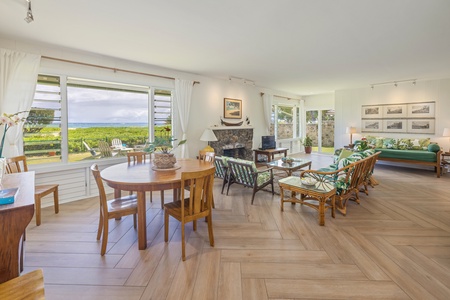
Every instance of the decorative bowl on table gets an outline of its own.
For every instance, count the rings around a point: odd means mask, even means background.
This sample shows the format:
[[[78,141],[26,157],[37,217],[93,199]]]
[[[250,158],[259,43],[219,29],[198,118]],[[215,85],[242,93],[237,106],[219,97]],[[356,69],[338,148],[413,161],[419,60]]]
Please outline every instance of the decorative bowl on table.
[[[294,161],[294,159],[290,157],[282,157],[281,159],[283,163],[292,164]]]
[[[311,177],[303,177],[301,178],[301,182],[303,185],[310,186],[314,186],[317,182],[317,180]]]

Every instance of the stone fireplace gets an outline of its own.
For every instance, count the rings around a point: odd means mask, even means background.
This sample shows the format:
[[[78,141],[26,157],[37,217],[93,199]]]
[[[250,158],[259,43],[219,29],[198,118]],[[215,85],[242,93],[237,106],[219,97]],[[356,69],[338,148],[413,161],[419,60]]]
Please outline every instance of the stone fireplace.
[[[253,127],[224,126],[219,127],[211,127],[218,140],[218,141],[209,143],[212,148],[214,148],[216,155],[221,156],[226,156],[244,159],[249,160],[253,160]]]

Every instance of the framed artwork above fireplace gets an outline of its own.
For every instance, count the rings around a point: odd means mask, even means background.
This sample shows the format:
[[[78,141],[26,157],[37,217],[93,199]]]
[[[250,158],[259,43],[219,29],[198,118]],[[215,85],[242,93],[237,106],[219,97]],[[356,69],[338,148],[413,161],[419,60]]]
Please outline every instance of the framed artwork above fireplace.
[[[224,118],[239,119],[243,118],[242,117],[242,100],[237,99],[225,98],[224,99]]]

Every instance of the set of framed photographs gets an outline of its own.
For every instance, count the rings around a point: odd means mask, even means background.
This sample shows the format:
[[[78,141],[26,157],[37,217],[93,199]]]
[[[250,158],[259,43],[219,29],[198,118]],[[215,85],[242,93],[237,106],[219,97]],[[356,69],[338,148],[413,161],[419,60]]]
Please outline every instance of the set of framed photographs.
[[[362,117],[361,132],[376,132],[409,133],[422,133],[435,134],[435,102],[421,102],[419,103],[411,103],[384,105],[370,105],[362,106]]]

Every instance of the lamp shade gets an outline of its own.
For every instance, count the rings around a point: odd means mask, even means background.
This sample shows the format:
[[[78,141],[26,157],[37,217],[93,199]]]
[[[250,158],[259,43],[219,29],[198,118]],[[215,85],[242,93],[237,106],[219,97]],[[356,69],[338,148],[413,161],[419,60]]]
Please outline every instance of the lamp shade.
[[[450,128],[444,128],[443,135],[445,137],[450,137]]]
[[[208,141],[206,142],[214,141],[218,141],[218,140],[214,133],[210,128],[206,128],[200,138],[201,141]]]
[[[354,127],[346,127],[346,132],[347,134],[351,134],[356,133],[356,128]]]

